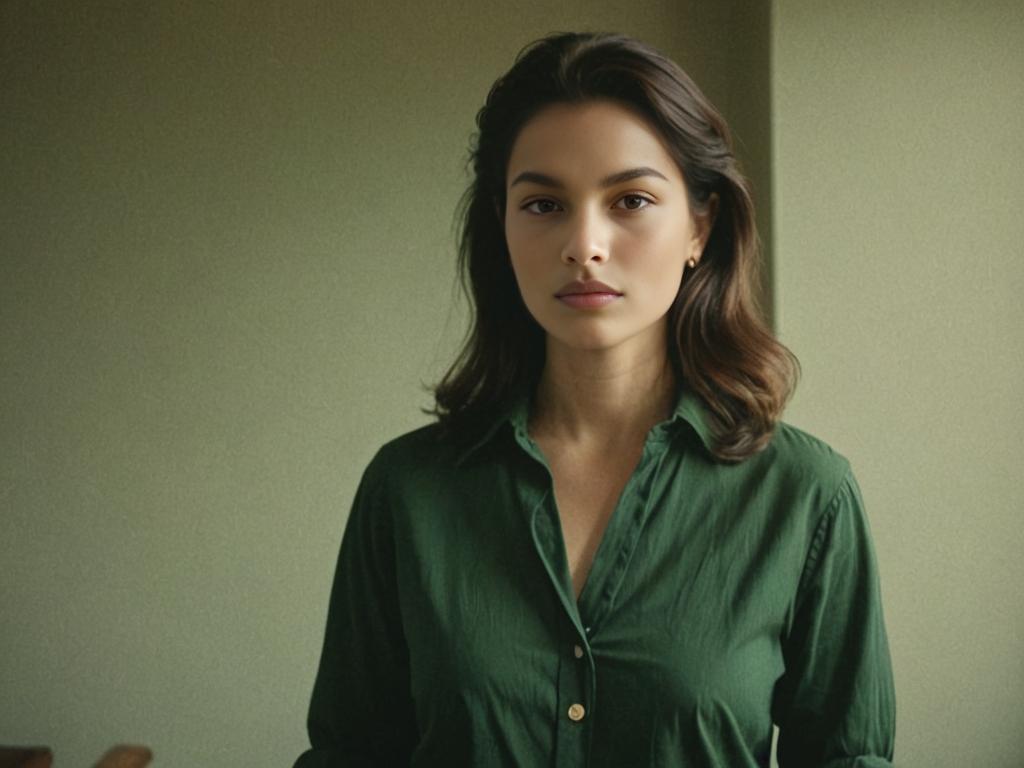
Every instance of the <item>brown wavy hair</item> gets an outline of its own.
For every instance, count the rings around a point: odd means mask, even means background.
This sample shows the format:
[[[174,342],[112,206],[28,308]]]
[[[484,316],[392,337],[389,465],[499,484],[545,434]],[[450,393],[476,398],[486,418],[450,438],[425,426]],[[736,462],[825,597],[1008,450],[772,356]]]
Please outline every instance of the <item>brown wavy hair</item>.
[[[715,434],[714,456],[723,461],[737,462],[765,447],[799,376],[799,363],[768,329],[756,300],[760,251],[749,184],[739,169],[726,122],[684,71],[663,54],[623,34],[554,34],[524,47],[510,70],[495,82],[476,118],[477,129],[469,154],[474,176],[459,205],[460,230],[458,268],[462,287],[469,298],[472,322],[460,353],[433,392],[436,406],[427,412],[437,417],[444,433],[461,425],[478,426],[505,409],[514,398],[536,384],[544,365],[545,335],[523,303],[512,269],[501,216],[506,204],[506,169],[513,144],[521,128],[544,106],[610,99],[636,111],[657,129],[683,175],[691,208],[696,215],[714,212],[714,221],[700,262],[685,274],[669,312],[669,358],[679,380],[705,402]]]

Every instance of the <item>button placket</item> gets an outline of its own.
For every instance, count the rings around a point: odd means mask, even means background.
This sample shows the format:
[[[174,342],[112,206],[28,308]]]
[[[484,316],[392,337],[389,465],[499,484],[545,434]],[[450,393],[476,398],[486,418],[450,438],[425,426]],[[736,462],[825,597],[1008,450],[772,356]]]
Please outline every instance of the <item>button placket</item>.
[[[552,714],[556,720],[556,756],[555,764],[561,766],[586,765],[590,751],[592,735],[591,730],[595,688],[594,670],[587,641],[581,627],[575,623],[565,626],[565,632],[562,636],[563,643],[559,661],[557,708]]]

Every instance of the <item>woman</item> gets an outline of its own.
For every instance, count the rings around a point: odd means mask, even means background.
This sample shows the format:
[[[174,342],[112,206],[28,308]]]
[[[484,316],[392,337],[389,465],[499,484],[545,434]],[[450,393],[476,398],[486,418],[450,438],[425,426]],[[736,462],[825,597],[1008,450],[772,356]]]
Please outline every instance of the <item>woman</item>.
[[[568,34],[549,37],[527,48],[492,89],[479,116],[473,183],[466,196],[460,263],[474,304],[473,328],[459,358],[435,391],[438,422],[395,439],[380,449],[362,477],[342,543],[309,719],[311,746],[299,766],[768,766],[774,721],[780,728],[778,751],[781,766],[889,766],[893,749],[894,694],[873,551],[858,489],[847,462],[818,440],[778,420],[795,381],[796,361],[767,331],[755,307],[756,238],[751,201],[721,118],[677,65],[629,37]]]

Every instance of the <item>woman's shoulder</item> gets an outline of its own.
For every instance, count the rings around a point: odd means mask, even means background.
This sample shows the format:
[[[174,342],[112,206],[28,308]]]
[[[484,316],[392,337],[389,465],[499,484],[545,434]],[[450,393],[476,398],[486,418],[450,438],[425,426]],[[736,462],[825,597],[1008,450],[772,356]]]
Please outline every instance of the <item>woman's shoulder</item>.
[[[366,473],[374,478],[416,478],[431,477],[442,479],[458,469],[462,458],[472,443],[474,435],[443,428],[439,422],[434,421],[388,439],[380,445],[367,467]]]
[[[852,469],[849,460],[825,440],[787,422],[781,421],[776,424],[772,438],[764,450],[755,458],[755,471],[774,478],[776,482],[789,489],[803,488],[829,498],[839,491],[844,484],[852,481]]]
[[[437,422],[432,422],[386,439],[379,446],[371,460],[369,467],[378,471],[386,467],[417,465],[430,461],[446,448],[446,442]]]
[[[777,460],[805,463],[810,463],[823,469],[834,468],[845,470],[849,465],[848,459],[824,439],[792,424],[785,421],[780,421],[776,423],[772,439],[769,443]]]

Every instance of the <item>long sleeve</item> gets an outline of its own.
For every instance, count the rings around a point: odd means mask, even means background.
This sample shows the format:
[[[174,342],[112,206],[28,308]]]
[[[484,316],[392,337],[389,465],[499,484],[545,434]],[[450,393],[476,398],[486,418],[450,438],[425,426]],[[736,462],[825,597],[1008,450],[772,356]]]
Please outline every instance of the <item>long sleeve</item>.
[[[778,757],[781,768],[880,768],[891,766],[894,746],[895,692],[883,616],[876,560],[859,489],[851,473],[847,475],[816,529],[798,592],[792,625],[784,643],[785,673],[775,689],[772,715],[780,730]]]
[[[408,655],[400,621],[395,581],[394,543],[379,453],[363,475],[345,529],[332,588],[323,648],[308,715],[308,729],[311,748],[300,756],[295,768],[394,766],[407,765],[416,737],[415,717],[409,688]]]

